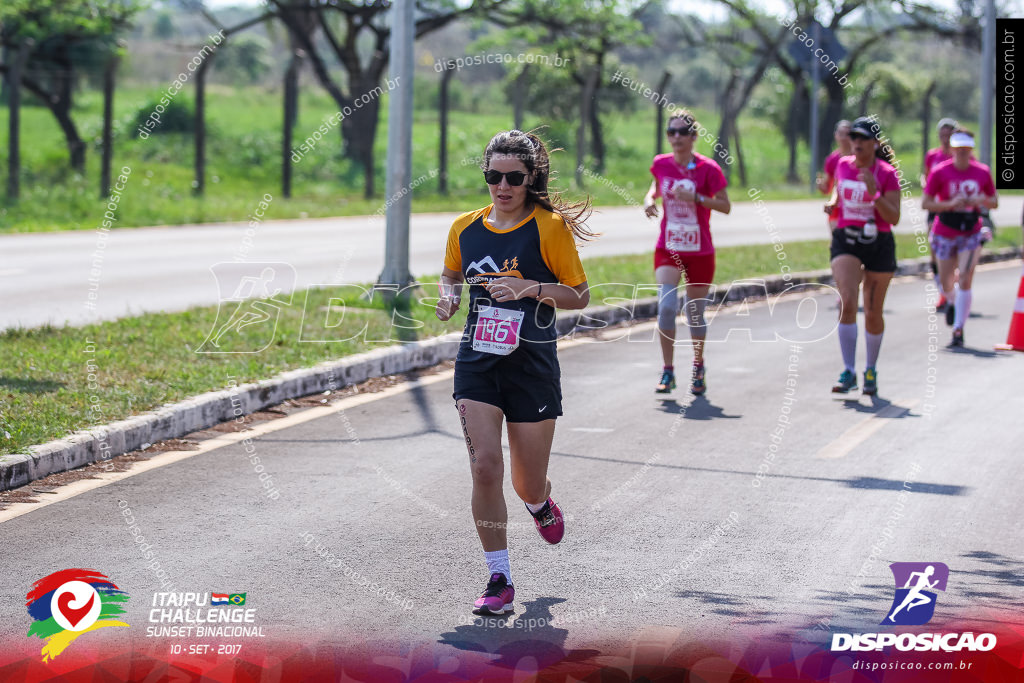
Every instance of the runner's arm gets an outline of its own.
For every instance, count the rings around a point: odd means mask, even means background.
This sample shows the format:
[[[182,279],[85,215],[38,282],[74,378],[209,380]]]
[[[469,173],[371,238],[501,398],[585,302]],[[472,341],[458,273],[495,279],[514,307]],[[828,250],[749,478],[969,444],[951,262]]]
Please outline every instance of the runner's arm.
[[[536,280],[524,279],[513,277],[501,277],[484,285],[495,301],[501,302],[525,298],[535,298],[540,302],[558,308],[573,310],[585,308],[589,303],[589,289],[586,281],[574,287],[557,283],[542,283]]]
[[[924,194],[923,196],[922,207],[925,211],[929,211],[934,213],[938,213],[957,209],[963,207],[963,197],[957,197],[944,201],[938,200],[934,195]]]
[[[875,208],[884,220],[892,225],[897,224],[900,218],[899,190],[890,190],[875,200]]]
[[[710,197],[703,195],[698,195],[696,202],[709,209],[718,211],[724,214],[729,214],[731,210],[731,202],[727,194],[727,190],[723,188],[714,197]]]
[[[435,308],[435,314],[440,320],[445,321],[451,318],[460,306],[462,287],[465,278],[461,272],[444,267],[441,276],[441,283],[442,295]]]
[[[657,180],[654,180],[644,198],[644,205],[645,215],[648,217],[654,217],[658,215],[658,211],[655,199],[659,196]]]

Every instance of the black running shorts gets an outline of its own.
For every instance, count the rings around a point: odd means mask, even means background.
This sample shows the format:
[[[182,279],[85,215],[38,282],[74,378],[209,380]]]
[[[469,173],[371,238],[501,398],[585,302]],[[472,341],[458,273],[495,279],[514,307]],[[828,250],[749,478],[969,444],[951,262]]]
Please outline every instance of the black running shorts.
[[[840,255],[849,254],[858,258],[863,264],[866,271],[889,273],[896,271],[897,266],[894,237],[891,232],[879,232],[874,240],[870,242],[864,242],[858,229],[850,229],[840,228],[832,231],[832,239],[829,258],[833,259]]]
[[[461,364],[456,362],[453,398],[457,401],[461,399],[473,400],[496,406],[502,410],[508,423],[537,422],[562,416],[560,380],[557,376],[547,377],[524,373],[522,368],[501,363],[496,364],[480,372],[473,371],[472,364]]]

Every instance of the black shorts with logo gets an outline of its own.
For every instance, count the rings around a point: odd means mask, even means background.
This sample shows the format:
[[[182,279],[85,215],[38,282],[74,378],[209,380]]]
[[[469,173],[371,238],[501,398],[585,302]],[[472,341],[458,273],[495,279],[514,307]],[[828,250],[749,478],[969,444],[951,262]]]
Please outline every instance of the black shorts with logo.
[[[891,232],[878,232],[877,237],[870,242],[863,240],[860,229],[856,228],[840,228],[832,231],[832,240],[830,248],[830,258],[833,259],[840,255],[849,254],[858,258],[863,264],[866,271],[888,273],[895,272],[897,268],[895,245],[894,237]]]
[[[524,372],[521,366],[499,362],[480,370],[475,369],[473,363],[461,363],[456,361],[453,398],[457,401],[463,399],[478,401],[496,406],[502,410],[508,423],[537,422],[562,416],[560,380],[559,375],[541,376]]]

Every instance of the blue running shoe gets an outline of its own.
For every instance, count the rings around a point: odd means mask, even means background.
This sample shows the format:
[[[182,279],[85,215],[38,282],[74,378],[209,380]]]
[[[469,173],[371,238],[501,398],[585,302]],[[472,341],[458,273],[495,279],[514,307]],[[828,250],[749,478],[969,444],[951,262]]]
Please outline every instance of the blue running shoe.
[[[857,382],[855,374],[848,370],[844,370],[840,376],[838,381],[832,388],[832,393],[846,394],[857,387]]]
[[[668,393],[676,388],[676,381],[672,370],[664,369],[661,379],[656,389],[656,393]]]
[[[864,382],[862,392],[863,394],[872,396],[877,394],[877,373],[874,367],[868,367],[864,373]]]

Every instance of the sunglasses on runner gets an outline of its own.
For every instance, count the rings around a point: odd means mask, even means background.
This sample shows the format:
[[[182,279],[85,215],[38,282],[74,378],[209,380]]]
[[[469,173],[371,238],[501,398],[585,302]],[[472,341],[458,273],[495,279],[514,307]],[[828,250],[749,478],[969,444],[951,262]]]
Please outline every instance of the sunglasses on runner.
[[[691,134],[693,129],[688,127],[686,128],[682,128],[668,127],[666,130],[667,135],[671,136],[676,135],[687,135]]]
[[[869,140],[874,138],[870,136],[855,132],[851,132],[848,137],[852,140]]]
[[[484,172],[484,177],[487,184],[492,185],[496,185],[500,184],[502,177],[506,178],[510,186],[517,187],[522,185],[527,175],[528,174],[520,171],[502,172],[492,169]]]

